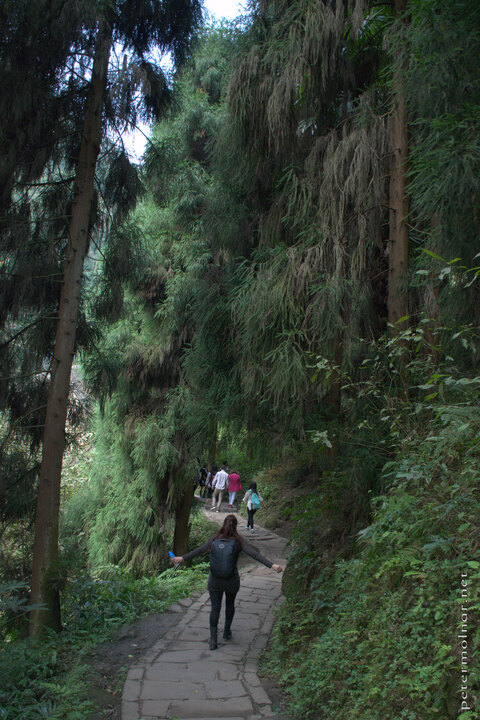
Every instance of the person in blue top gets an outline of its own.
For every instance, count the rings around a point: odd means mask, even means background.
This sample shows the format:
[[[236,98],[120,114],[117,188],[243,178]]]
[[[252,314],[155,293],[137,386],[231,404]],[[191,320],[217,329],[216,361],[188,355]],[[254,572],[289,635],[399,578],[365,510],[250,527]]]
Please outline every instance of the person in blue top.
[[[237,562],[240,552],[244,552],[255,560],[264,564],[278,573],[282,573],[282,567],[274,563],[259,553],[252,547],[238,534],[236,515],[230,514],[225,517],[223,525],[216,534],[207,542],[182,556],[171,557],[171,562],[177,565],[200,555],[211,551],[213,542],[217,539],[233,540],[236,545],[236,551],[234,557],[234,564],[231,577],[217,577],[213,574],[211,566],[208,582],[208,588],[211,602],[210,623],[210,651],[218,648],[218,622],[220,614],[223,595],[225,593],[226,606],[223,639],[228,640],[232,637],[231,627],[235,611],[235,598],[240,586],[240,578],[237,567]]]

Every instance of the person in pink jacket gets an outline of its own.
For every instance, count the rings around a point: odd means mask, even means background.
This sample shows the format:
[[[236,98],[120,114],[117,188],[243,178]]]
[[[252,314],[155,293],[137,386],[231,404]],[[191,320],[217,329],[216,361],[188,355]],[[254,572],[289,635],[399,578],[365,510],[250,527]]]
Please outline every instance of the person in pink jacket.
[[[241,491],[242,487],[241,482],[241,477],[239,473],[234,470],[229,476],[228,490],[229,494],[229,502],[228,507],[233,509],[233,504],[235,500],[236,493]]]

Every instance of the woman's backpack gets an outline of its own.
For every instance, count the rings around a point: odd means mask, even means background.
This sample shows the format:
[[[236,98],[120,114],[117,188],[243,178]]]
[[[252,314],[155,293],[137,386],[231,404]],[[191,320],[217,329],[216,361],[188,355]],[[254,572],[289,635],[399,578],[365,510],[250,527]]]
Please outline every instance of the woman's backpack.
[[[238,554],[237,542],[232,538],[217,538],[213,540],[210,552],[210,569],[213,576],[217,578],[226,579],[232,577],[235,571]]]
[[[260,507],[260,499],[257,493],[253,492],[252,491],[251,496],[252,509],[259,509]]]

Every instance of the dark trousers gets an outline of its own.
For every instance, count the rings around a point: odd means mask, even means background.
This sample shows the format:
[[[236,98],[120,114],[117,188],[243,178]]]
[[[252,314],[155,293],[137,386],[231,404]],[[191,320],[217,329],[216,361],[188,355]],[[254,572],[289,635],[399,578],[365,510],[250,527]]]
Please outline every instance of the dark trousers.
[[[253,529],[254,525],[254,514],[257,512],[258,508],[254,509],[248,509],[247,507],[248,518],[247,527],[249,527]]]
[[[209,590],[211,603],[210,624],[210,628],[217,628],[220,614],[223,592],[222,590]],[[236,593],[225,592],[226,601],[225,622],[225,627],[229,629],[231,625],[235,612],[235,601]]]

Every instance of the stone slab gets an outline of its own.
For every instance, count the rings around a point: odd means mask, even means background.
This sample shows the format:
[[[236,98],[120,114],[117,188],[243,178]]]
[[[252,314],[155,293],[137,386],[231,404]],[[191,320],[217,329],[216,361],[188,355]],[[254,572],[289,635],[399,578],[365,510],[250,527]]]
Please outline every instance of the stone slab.
[[[194,651],[198,651],[198,654],[209,650],[209,638],[204,637],[197,640],[184,640],[180,639],[167,649],[171,651],[185,652],[186,651],[194,653]]]
[[[207,697],[205,685],[200,683],[184,681],[180,682],[166,682],[144,681],[140,695],[141,700],[183,700],[192,699],[196,697],[204,699]]]
[[[247,694],[243,683],[238,680],[236,681],[225,681],[213,681],[205,683],[205,687],[207,698],[212,699],[233,698],[245,696]]]
[[[253,713],[253,706],[250,700],[247,696],[242,696],[244,697],[219,700],[212,700],[198,701],[192,700],[177,702],[172,702],[170,706],[170,714],[174,717],[184,718],[193,716],[199,719],[211,716],[221,719],[244,715],[248,713]]]
[[[250,694],[255,703],[259,705],[270,705],[271,703],[269,696],[261,686],[250,687]]]
[[[139,680],[131,680],[127,678],[126,683],[125,681],[122,698],[126,702],[135,701],[139,698],[141,688],[141,684]]]
[[[141,705],[141,718],[162,718],[168,716],[170,713],[170,701],[160,700],[146,700]]]
[[[249,688],[262,686],[259,678],[257,674],[255,673],[244,673],[244,679],[247,684]]]
[[[132,666],[128,672],[128,677],[127,675],[128,680],[138,680],[142,679],[144,672],[144,667],[140,667]]]
[[[139,720],[139,710],[137,702],[122,702],[122,720]]]
[[[209,631],[205,629],[197,627],[190,627],[188,628],[182,628],[177,634],[178,640],[205,640],[209,639]]]
[[[210,652],[207,646],[199,643],[199,647],[195,650],[181,650],[167,651],[162,653],[162,663],[179,663],[183,664],[198,661],[203,659],[203,655],[207,652]]]
[[[194,599],[190,597],[185,597],[187,598],[182,598],[177,601],[179,605],[183,607],[184,608],[188,608],[194,603]]]
[[[187,667],[186,662],[183,666],[180,664],[174,664],[159,662],[147,667],[145,673],[145,679],[148,680],[158,681],[179,682],[184,681],[186,675]]]

